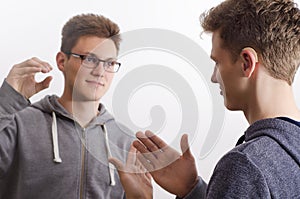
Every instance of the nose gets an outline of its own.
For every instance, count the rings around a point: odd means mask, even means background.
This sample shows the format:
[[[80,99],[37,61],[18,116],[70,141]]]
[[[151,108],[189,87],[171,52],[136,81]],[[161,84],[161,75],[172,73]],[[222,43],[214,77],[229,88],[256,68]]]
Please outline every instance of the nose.
[[[211,77],[211,82],[215,83],[219,83],[217,81],[217,68],[215,65],[213,73]]]
[[[92,73],[92,75],[98,76],[102,76],[105,72],[103,65],[105,63],[100,62],[97,67],[96,67],[91,71]]]

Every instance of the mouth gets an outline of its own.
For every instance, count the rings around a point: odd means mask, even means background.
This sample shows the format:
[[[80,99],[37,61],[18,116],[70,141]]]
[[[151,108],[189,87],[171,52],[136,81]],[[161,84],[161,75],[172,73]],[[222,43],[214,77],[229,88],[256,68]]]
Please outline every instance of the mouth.
[[[223,92],[221,87],[219,87],[220,91],[220,95],[224,96],[223,95]]]
[[[106,85],[102,82],[90,80],[86,80],[87,83],[90,84],[97,86],[104,86]]]

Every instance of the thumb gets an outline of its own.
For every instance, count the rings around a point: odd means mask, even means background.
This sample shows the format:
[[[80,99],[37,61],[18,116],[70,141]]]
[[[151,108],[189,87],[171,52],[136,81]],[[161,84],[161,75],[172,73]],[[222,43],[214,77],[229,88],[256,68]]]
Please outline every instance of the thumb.
[[[40,92],[40,91],[45,89],[48,88],[52,79],[52,78],[53,77],[49,76],[47,77],[42,81],[36,84],[36,93]]]
[[[185,134],[181,137],[181,141],[180,143],[181,149],[183,156],[184,157],[189,159],[194,157],[193,156],[190,149],[188,141],[188,136],[189,135]]]

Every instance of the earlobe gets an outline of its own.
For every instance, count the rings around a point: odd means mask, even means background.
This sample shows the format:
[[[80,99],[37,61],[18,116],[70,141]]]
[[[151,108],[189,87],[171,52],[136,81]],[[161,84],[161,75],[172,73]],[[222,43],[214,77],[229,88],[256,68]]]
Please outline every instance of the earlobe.
[[[64,53],[62,52],[58,52],[56,56],[56,62],[58,67],[60,71],[64,71],[64,65],[66,57]]]
[[[242,50],[240,55],[243,63],[243,72],[246,77],[250,77],[252,75],[256,68],[256,64],[258,61],[258,57],[256,52],[253,48],[247,47]]]

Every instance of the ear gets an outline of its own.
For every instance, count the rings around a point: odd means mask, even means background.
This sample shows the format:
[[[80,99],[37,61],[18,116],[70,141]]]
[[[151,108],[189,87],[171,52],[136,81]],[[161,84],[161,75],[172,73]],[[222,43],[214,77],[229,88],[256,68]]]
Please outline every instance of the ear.
[[[256,52],[253,48],[249,47],[243,48],[240,55],[243,63],[243,70],[245,77],[250,77],[254,71],[256,67],[256,65],[258,61],[258,57]]]
[[[64,71],[65,60],[67,59],[66,55],[62,52],[58,52],[56,56],[56,62],[58,67],[60,71]]]

